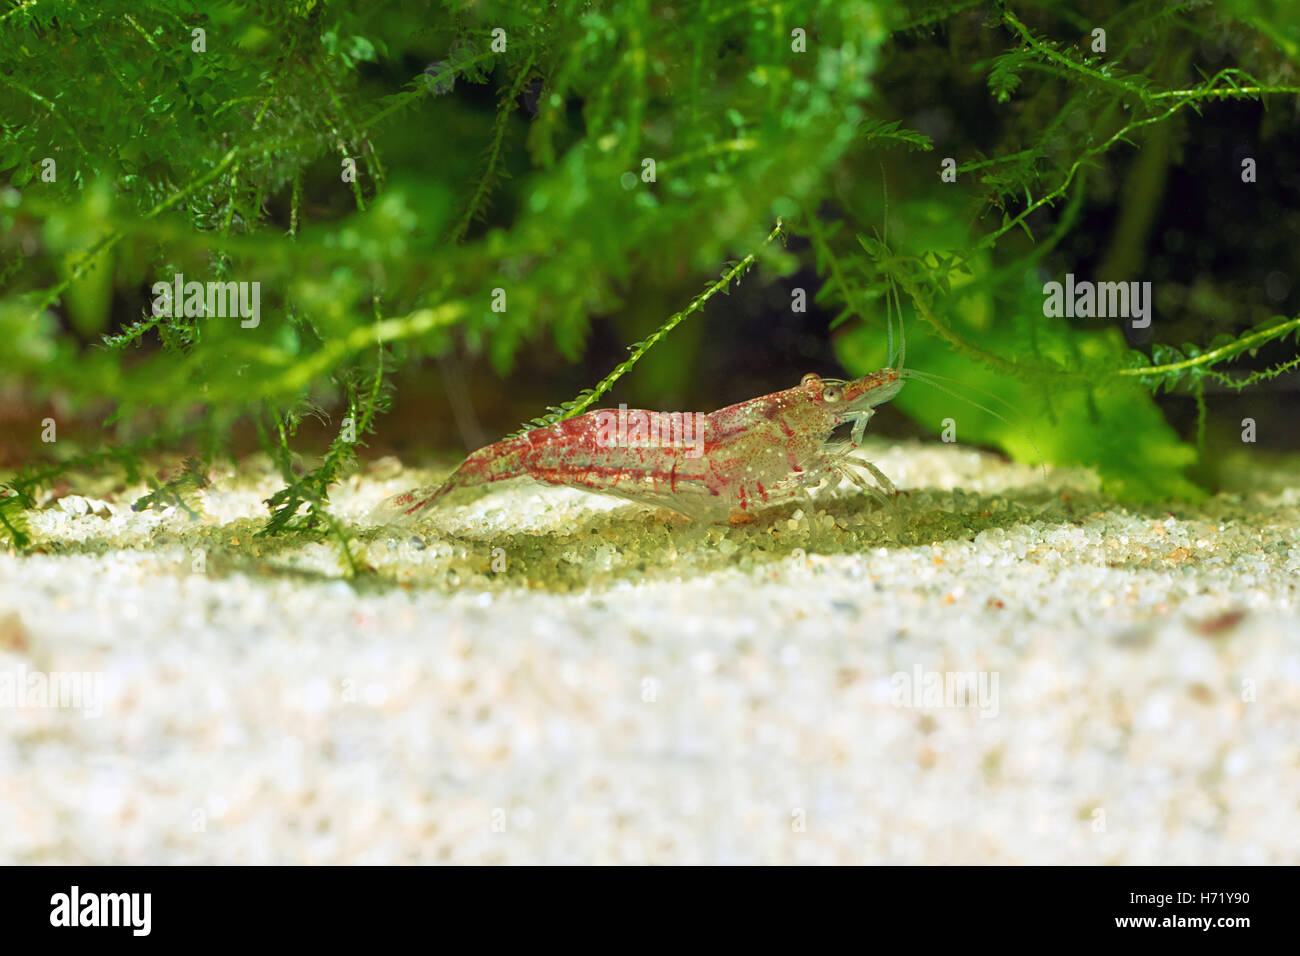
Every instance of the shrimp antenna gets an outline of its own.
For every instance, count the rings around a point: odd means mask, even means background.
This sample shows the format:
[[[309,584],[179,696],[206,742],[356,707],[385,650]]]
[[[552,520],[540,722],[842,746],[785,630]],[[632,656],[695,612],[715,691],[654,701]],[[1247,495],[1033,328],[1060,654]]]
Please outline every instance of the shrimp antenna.
[[[908,377],[913,377],[928,384],[943,383],[953,387],[958,387],[977,392],[1007,409],[1014,414],[1019,414],[1019,409],[1013,403],[990,391],[961,381],[954,378],[927,371],[915,370],[908,370]]]
[[[902,311],[901,300],[899,296],[897,284],[891,277],[890,282],[890,290],[894,300],[894,312],[897,317],[899,329],[899,351],[896,357],[897,362],[896,367],[891,360],[891,367],[895,367],[901,372],[905,367],[906,345],[904,321]]]
[[[882,239],[882,243],[887,246],[888,240],[888,202],[887,181],[885,169],[882,160],[880,166],[882,174],[882,190],[884,205],[884,217]]]
[[[893,367],[895,358],[893,336],[892,304],[887,293],[886,296],[886,320],[887,342],[887,353],[886,366]]]
[[[886,296],[887,356],[887,366],[902,369],[905,352],[905,339],[901,309],[896,286],[891,278]],[[888,251],[888,227],[889,221],[887,177],[883,162],[881,162],[883,207],[883,219],[881,235],[881,244]],[[896,355],[894,348],[893,322],[896,315],[899,327],[899,350]]]
[[[940,382],[947,382],[958,384],[955,380],[911,369],[899,369],[900,375],[905,378],[920,381],[952,397],[984,412],[1013,428],[1021,427],[995,411],[958,393]],[[1026,437],[1039,458],[1039,465],[1045,479],[1047,475],[1044,456],[1031,435],[1026,430]],[[962,387],[970,388],[983,393],[1006,406],[1014,411],[1014,407],[1007,401],[974,386],[970,386],[963,383]]]

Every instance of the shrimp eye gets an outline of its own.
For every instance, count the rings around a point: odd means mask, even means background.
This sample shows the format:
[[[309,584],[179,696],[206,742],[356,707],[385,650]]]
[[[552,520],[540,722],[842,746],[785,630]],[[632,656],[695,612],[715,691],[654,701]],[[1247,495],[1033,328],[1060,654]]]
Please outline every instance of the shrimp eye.
[[[834,403],[839,401],[842,397],[841,388],[834,386],[828,386],[823,389],[821,394],[824,401],[828,403]]]
[[[807,387],[811,384],[816,383],[821,381],[820,376],[815,373],[808,373],[803,376],[801,380],[801,386]]]

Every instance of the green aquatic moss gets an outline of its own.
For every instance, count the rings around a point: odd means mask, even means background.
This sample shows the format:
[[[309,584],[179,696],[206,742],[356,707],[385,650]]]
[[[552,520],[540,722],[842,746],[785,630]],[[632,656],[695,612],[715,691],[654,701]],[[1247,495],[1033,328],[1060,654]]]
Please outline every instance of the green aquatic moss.
[[[30,405],[52,400],[72,412],[107,409],[104,431],[75,439],[80,452],[9,475],[0,504],[0,540],[29,546],[23,512],[70,467],[132,464],[145,447],[196,455],[195,474],[229,449],[232,432],[251,423],[285,482],[268,500],[267,533],[333,534],[353,571],[348,532],[329,513],[329,495],[388,406],[394,372],[465,347],[510,377],[523,349],[542,343],[575,362],[584,354],[593,318],[624,309],[631,275],[665,290],[664,321],[611,376],[541,420],[587,409],[650,348],[675,348],[667,334],[747,271],[746,282],[797,281],[839,318],[836,351],[854,373],[877,361],[887,313],[904,322],[914,362],[1023,404],[1047,460],[1093,465],[1122,496],[1195,496],[1192,443],[1173,432],[1150,397],[1162,387],[1190,390],[1205,416],[1206,382],[1246,387],[1296,365],[1290,356],[1239,373],[1227,363],[1295,334],[1298,322],[1243,311],[1229,327],[1135,348],[1108,331],[1035,316],[1036,284],[1068,268],[1067,241],[1085,231],[1082,212],[1131,168],[1137,197],[1147,195],[1195,116],[1209,106],[1295,103],[1296,27],[1265,2],[1203,7],[1111,3],[1074,11],[1052,5],[795,0],[789,3],[513,2],[508,3],[152,2],[44,0],[0,9],[0,342],[0,372]],[[922,104],[955,113],[991,102],[988,135],[937,141]],[[328,417],[335,436],[313,466],[296,465],[295,430],[310,415]],[[1026,458],[1031,448],[999,424],[979,423],[962,434]],[[1115,249],[1140,248],[1152,203],[1134,201]],[[232,282],[244,293],[219,315],[197,314],[177,276],[204,286],[192,303],[207,306]],[[908,390],[898,405],[932,429],[936,410]],[[1221,45],[1214,67],[1198,75],[1200,50]],[[1096,28],[1111,38],[1106,53],[1089,47]],[[940,179],[946,154],[955,156],[955,182]],[[171,500],[163,480],[143,507]],[[679,296],[683,275],[701,292]]]

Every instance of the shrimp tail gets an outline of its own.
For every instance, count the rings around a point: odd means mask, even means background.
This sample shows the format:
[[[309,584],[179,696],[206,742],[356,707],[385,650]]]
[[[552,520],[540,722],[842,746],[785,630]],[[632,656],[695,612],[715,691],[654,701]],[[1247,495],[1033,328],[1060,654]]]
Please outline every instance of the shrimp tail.
[[[433,506],[443,493],[443,486],[434,485],[413,489],[388,497],[373,509],[372,518],[376,523],[383,525],[411,525],[425,512]]]
[[[380,524],[406,525],[413,524],[432,508],[436,507],[442,498],[451,492],[474,482],[466,480],[462,474],[462,469],[458,469],[441,484],[416,488],[391,496],[383,501],[374,509],[373,516]]]

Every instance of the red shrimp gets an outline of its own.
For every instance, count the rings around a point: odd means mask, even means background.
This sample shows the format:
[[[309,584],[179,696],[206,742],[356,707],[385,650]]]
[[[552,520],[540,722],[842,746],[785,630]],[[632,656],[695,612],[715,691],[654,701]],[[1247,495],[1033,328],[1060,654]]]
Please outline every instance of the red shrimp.
[[[888,478],[874,465],[848,453],[858,446],[875,407],[893,398],[910,375],[892,367],[852,380],[824,379],[808,373],[799,386],[748,400],[707,414],[668,414],[625,409],[593,411],[486,446],[470,455],[441,485],[409,491],[386,500],[384,512],[394,520],[417,517],[454,490],[522,477],[661,507],[699,521],[740,523],[751,520],[751,512],[790,500],[829,480],[833,486],[846,479],[879,498],[897,493]],[[834,428],[853,422],[849,442],[827,443]],[[857,471],[868,470],[880,487],[873,487]]]

